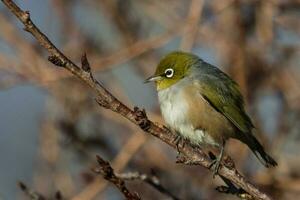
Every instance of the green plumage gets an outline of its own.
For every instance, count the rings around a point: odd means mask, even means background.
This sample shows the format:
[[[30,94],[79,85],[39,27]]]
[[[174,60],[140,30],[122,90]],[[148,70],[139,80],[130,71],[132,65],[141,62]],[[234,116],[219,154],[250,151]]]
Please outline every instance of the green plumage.
[[[254,127],[250,119],[246,113],[244,109],[244,103],[242,95],[239,91],[238,86],[231,78],[215,67],[209,64],[202,61],[202,64],[198,66],[205,69],[200,69],[201,71],[199,77],[201,82],[200,87],[200,93],[215,109],[221,113],[229,120],[242,132],[246,134],[251,132],[251,129]]]

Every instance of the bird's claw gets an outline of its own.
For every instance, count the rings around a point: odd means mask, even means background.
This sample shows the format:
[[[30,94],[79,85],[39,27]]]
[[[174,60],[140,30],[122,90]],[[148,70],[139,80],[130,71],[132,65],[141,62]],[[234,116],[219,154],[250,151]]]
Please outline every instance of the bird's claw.
[[[177,154],[180,154],[180,145],[182,149],[184,146],[184,139],[179,135],[177,135],[175,139],[172,141],[175,143],[177,151]],[[180,144],[181,142],[181,146]]]
[[[209,166],[210,167],[208,168],[213,170],[213,177],[214,179],[217,174],[218,176],[218,171],[220,167],[220,161],[215,160],[211,162]]]
[[[214,179],[217,174],[218,176],[218,172],[221,166],[220,164],[222,159],[222,155],[220,154],[219,156],[215,157],[215,158],[210,164],[208,168],[213,170],[213,177]]]
[[[213,153],[209,152],[209,157],[213,160],[209,166],[209,169],[213,169],[213,178],[215,178],[216,174],[217,176],[219,170],[221,166],[220,164],[222,160],[224,152],[225,140],[223,140],[219,155],[216,157]]]

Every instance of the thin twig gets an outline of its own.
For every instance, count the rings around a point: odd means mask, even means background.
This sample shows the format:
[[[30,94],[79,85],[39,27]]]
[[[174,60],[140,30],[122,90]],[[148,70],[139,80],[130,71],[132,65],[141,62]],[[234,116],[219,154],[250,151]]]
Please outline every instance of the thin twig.
[[[23,192],[32,200],[45,200],[49,199],[60,200],[64,200],[64,198],[60,191],[58,191],[55,193],[54,198],[47,198],[43,195],[33,190],[32,190],[26,186],[23,182],[18,182],[18,185]]]
[[[139,200],[141,199],[138,194],[134,192],[135,193],[130,192],[128,188],[127,188],[123,179],[115,175],[113,168],[110,166],[109,162],[108,162],[103,159],[98,155],[97,154],[97,159],[99,166],[93,170],[95,172],[102,175],[105,179],[114,184],[126,198],[126,199],[131,200]]]
[[[21,190],[32,200],[46,200],[46,198],[41,194],[28,188],[23,182],[19,182],[18,184]]]
[[[138,172],[128,172],[130,173],[115,174],[119,177],[126,181],[129,180],[140,180],[148,184],[163,194],[164,194],[174,200],[181,200],[173,194],[165,188],[165,187],[161,185],[160,181],[156,176],[152,175],[151,176],[146,174],[142,174]]]
[[[35,25],[30,18],[29,12],[21,10],[12,0],[1,0],[10,10],[25,26],[25,30],[32,34],[36,38],[40,45],[44,47],[50,54],[51,61],[55,61],[56,64],[65,68],[87,84],[94,90],[101,105],[123,116],[133,123],[143,128],[144,131],[153,135],[174,148],[176,148],[175,137],[176,139],[176,134],[167,129],[161,128],[147,118],[144,112],[138,109],[132,110],[127,107],[102,86],[98,81],[94,80],[90,73],[88,73],[75,64],[69,59],[56,47],[52,43]],[[248,181],[234,168],[222,165],[218,173],[243,189],[252,196],[257,199],[271,200],[271,197],[262,192],[255,186]],[[193,147],[188,141],[185,145],[179,147],[180,152],[190,160],[206,168],[210,168],[211,160],[201,149]]]

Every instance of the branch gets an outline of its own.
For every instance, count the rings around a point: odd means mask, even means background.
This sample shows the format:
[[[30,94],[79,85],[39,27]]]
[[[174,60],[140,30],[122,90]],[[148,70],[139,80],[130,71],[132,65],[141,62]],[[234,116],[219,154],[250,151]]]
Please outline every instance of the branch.
[[[180,200],[179,198],[174,195],[169,191],[161,185],[160,180],[155,176],[154,175],[150,176],[146,174],[141,174],[138,172],[131,172],[127,173],[117,174],[118,177],[123,179],[124,180],[140,180],[148,184],[163,194],[164,194],[171,198],[169,199],[176,200]]]
[[[98,155],[97,154],[97,159],[99,166],[98,168],[93,169],[93,171],[99,174],[103,174],[101,175],[107,180],[115,185],[126,198],[126,199],[131,200],[140,200],[139,194],[130,192],[126,186],[124,180],[115,175],[113,168],[110,166],[109,162],[108,162],[104,160]]]
[[[58,49],[51,42],[35,25],[31,20],[29,12],[21,10],[12,0],[1,0],[9,9],[25,26],[24,30],[32,34],[36,38],[40,45],[46,49],[50,55],[49,60],[53,63],[66,69],[83,81],[95,91],[98,103],[104,107],[113,111],[123,116],[136,125],[140,126],[146,132],[154,136],[174,148],[176,148],[176,134],[165,128],[154,123],[148,119],[144,111],[137,108],[132,110],[126,106],[115,97],[108,91],[97,81],[93,77],[90,71],[83,69],[75,64],[69,59]],[[233,167],[222,165],[219,170],[218,174],[229,180],[237,186],[244,190],[256,199],[271,200],[271,197],[261,191],[255,186],[248,181]],[[199,148],[195,148],[187,141],[186,144],[178,147],[181,153],[189,159],[190,161],[209,169],[212,160]]]

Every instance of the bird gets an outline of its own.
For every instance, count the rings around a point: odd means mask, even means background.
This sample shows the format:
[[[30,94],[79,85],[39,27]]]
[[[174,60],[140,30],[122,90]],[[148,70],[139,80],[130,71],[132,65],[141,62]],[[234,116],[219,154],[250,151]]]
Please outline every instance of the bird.
[[[269,155],[265,152],[264,148],[256,138],[253,133],[254,125],[245,110],[244,100],[237,83],[225,73],[218,68],[206,62],[196,55],[191,53],[180,51],[173,51],[163,57],[157,66],[154,75],[150,76],[145,82],[155,82],[161,112],[168,128],[176,133],[179,139],[189,140],[191,144],[204,147],[210,146],[218,149],[219,153],[211,164],[214,166],[214,174],[217,174],[224,152],[226,141],[231,138],[238,140],[247,145],[262,164],[267,168],[277,166],[277,162]]]

